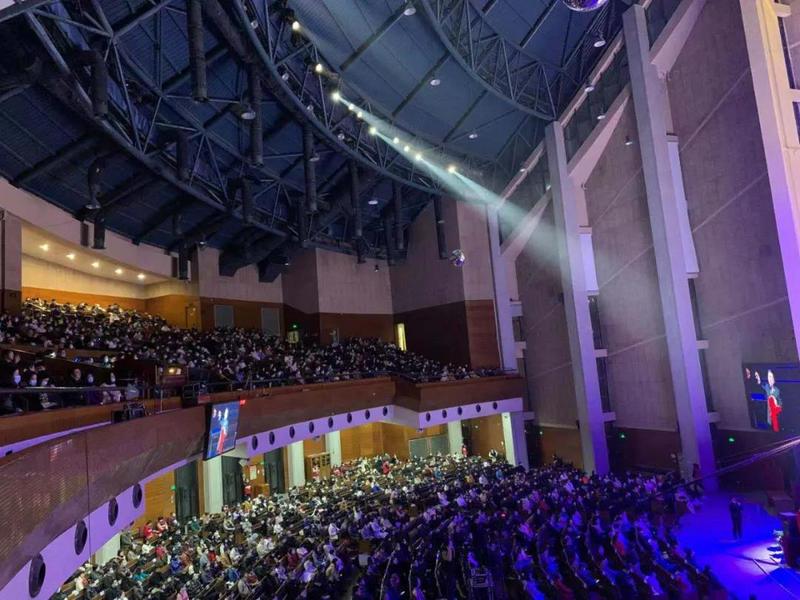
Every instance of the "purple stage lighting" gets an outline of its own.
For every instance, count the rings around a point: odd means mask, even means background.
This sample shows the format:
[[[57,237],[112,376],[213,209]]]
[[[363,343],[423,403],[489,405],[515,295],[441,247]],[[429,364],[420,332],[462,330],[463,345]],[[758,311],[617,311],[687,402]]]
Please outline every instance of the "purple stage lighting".
[[[580,12],[588,12],[596,10],[607,4],[608,0],[561,0],[569,9]]]

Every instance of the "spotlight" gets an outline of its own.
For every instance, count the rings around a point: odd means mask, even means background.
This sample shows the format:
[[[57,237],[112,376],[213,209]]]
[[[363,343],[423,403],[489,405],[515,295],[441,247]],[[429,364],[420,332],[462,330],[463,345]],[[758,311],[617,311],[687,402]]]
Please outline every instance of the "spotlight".
[[[315,162],[313,163],[319,162],[320,158],[319,154],[315,152],[314,152],[310,158],[310,162]]]
[[[479,135],[478,133],[473,131],[468,136],[469,139],[472,140],[477,139]]]
[[[604,120],[606,117],[605,113],[601,113],[596,116],[597,120],[600,121]]]
[[[457,171],[457,170],[456,166],[451,164],[447,167],[447,171],[452,174],[456,173]]]
[[[255,110],[247,103],[237,105],[235,111],[238,115],[241,120],[246,121],[254,121],[257,115]]]
[[[146,276],[145,275],[144,273],[140,273],[137,275],[137,279],[142,280],[144,280]]]
[[[404,152],[408,153],[410,151],[410,147],[409,145],[405,145],[403,148]]]
[[[344,141],[345,139],[345,135],[343,132],[339,132],[337,135],[337,137],[340,141]]]
[[[39,246],[40,249],[45,252],[49,251],[49,245],[48,243],[44,243]]]
[[[357,111],[356,115],[358,119],[362,119],[363,117],[363,113],[360,109],[359,111]]]
[[[629,136],[626,136],[625,141],[625,146],[632,146],[634,142],[631,140]]]
[[[403,12],[404,17],[405,16],[412,16],[416,14],[416,9],[410,1]]]
[[[115,272],[116,275],[122,275],[124,271],[123,270],[122,268],[116,268],[114,272]]]
[[[597,48],[601,48],[605,46],[606,45],[606,41],[602,35],[601,34],[597,34],[595,39],[593,43],[593,47]]]
[[[394,144],[398,144],[399,142],[400,141],[398,137],[394,137],[393,140],[392,140]]]
[[[312,103],[309,103],[306,107],[309,112],[313,112],[314,108],[314,107]]]
[[[368,201],[368,205],[374,206],[378,204],[378,200],[374,198],[372,198]]]
[[[527,172],[527,168],[523,166],[519,170],[520,173],[525,173]]]
[[[429,81],[431,86],[436,87],[440,85],[441,84],[441,80],[438,78],[434,78]]]
[[[301,30],[301,26],[299,22],[295,20],[295,21],[292,22],[291,27],[292,31],[297,32],[299,32]]]
[[[596,88],[594,84],[588,82],[584,88],[584,90],[586,93],[590,93],[594,91],[595,91]]]
[[[288,71],[284,71],[281,75],[281,79],[284,81],[288,81],[289,77],[289,75]]]
[[[341,99],[341,95],[339,91],[337,90],[331,94],[331,97],[333,101],[338,103]]]
[[[369,135],[371,135],[373,136],[377,134],[377,128],[374,126],[370,126],[368,130]]]
[[[314,68],[314,71],[318,74],[319,74],[323,73],[324,69],[324,65],[323,67],[322,63],[317,63]]]
[[[352,112],[355,111],[355,105],[351,102],[349,103],[348,104],[348,110]]]
[[[99,261],[95,261],[91,263],[91,266],[96,269],[97,269],[100,267],[100,263]]]
[[[562,0],[563,3],[571,10],[578,12],[590,12],[598,9],[605,5],[609,0]]]
[[[71,261],[74,261],[76,256],[75,253],[71,252],[67,254],[66,253],[66,258]]]
[[[420,161],[423,157],[423,155],[421,153],[417,152],[414,157],[415,161]]]
[[[379,264],[375,264],[374,266],[374,270],[375,272],[379,272],[380,271],[380,267]]]

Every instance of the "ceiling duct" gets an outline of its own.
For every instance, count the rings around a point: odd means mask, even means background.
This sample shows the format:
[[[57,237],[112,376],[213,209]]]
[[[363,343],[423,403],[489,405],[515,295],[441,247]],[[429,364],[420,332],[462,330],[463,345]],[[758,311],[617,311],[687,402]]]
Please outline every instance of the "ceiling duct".
[[[105,232],[106,234],[105,218],[101,216],[97,216],[94,221],[93,236],[93,249],[100,250],[106,249],[105,242]]]
[[[97,50],[88,50],[81,52],[80,63],[90,66],[91,73],[90,98],[94,117],[106,117],[108,113],[108,71],[103,54]]]
[[[188,0],[187,21],[187,27],[189,42],[189,57],[192,86],[192,95],[195,101],[204,102],[208,99],[208,91],[205,52],[204,29],[201,0]]]
[[[440,259],[447,259],[448,255],[445,231],[445,223],[442,212],[441,196],[434,196],[433,200],[435,221],[437,242],[438,251]]]
[[[260,79],[258,70],[256,66],[252,64],[248,68],[250,106],[253,111],[254,117],[250,123],[250,147],[251,161],[254,165],[259,166],[263,165],[263,118],[261,105],[262,103],[262,92]]]
[[[191,173],[191,168],[190,164],[191,158],[189,152],[189,139],[188,132],[181,130],[177,132],[176,141],[176,173],[179,180],[184,182],[189,180]]]
[[[318,209],[317,201],[316,178],[315,162],[312,158],[315,156],[313,131],[310,124],[305,123],[303,127],[303,157],[306,199],[307,210],[311,213],[316,213]]]

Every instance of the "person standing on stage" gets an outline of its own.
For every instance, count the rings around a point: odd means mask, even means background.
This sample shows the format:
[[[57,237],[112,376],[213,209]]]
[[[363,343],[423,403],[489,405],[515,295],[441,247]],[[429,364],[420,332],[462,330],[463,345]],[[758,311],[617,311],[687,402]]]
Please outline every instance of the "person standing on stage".
[[[733,497],[730,501],[729,505],[729,509],[731,517],[733,536],[737,540],[742,538],[742,530],[743,506],[741,502],[737,497]]]

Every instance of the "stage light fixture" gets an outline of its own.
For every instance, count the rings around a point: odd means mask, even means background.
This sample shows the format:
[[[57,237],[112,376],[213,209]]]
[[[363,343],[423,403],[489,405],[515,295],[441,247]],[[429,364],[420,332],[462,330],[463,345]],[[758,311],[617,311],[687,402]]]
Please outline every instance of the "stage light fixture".
[[[400,141],[398,137],[394,137],[393,140],[392,140],[394,144],[398,144],[399,142]]]
[[[600,121],[604,120],[606,117],[605,113],[601,113],[596,116],[597,120]]]
[[[457,170],[456,166],[451,164],[447,167],[447,171],[452,174],[456,173],[457,171]]]
[[[421,153],[417,152],[414,157],[415,161],[419,161],[422,160],[423,156]]]
[[[122,275],[124,272],[122,268],[116,268],[114,272],[115,272],[116,275]]]
[[[339,132],[337,135],[337,137],[340,141],[344,141],[345,139],[345,135],[343,132]]]
[[[368,205],[373,206],[377,205],[378,204],[378,200],[374,198],[372,198],[368,201]]]
[[[597,48],[601,48],[605,46],[606,45],[606,41],[602,34],[597,34],[594,41],[593,42],[593,47]]]
[[[300,22],[296,20],[292,22],[291,27],[292,31],[297,32],[301,31],[301,27]]]
[[[377,128],[374,126],[370,126],[368,130],[369,135],[373,136],[377,134]]]
[[[416,14],[416,9],[412,2],[408,2],[406,7],[403,12],[404,17],[405,16],[412,16]]]
[[[42,251],[47,252],[49,251],[49,245],[48,243],[44,243],[39,246],[39,247]]]
[[[479,135],[478,133],[473,131],[468,136],[469,139],[472,140],[477,139]]]
[[[588,82],[584,88],[584,90],[586,93],[590,93],[594,91],[595,91],[596,88],[594,84]]]
[[[436,87],[440,85],[441,83],[441,79],[437,78],[433,78],[429,82],[431,86]]]
[[[632,146],[634,142],[631,140],[629,136],[626,136],[625,142],[625,146]]]
[[[288,71],[283,71],[283,73],[281,75],[281,79],[284,81],[288,81],[289,77],[289,75]]]
[[[140,273],[137,275],[137,279],[142,280],[144,280],[146,276],[145,275],[144,273]]]
[[[405,145],[403,149],[404,151],[404,152],[408,153],[410,151],[410,147],[409,145]]]
[[[332,100],[337,103],[341,100],[341,96],[340,92],[336,89],[331,95]]]
[[[358,119],[362,119],[363,117],[363,113],[360,109],[359,111],[357,111],[356,115]]]
[[[525,173],[527,172],[527,168],[523,166],[519,170],[520,173]]]
[[[323,63],[317,63],[314,68],[314,71],[318,74],[320,74],[324,72],[324,66],[321,64]]]
[[[65,255],[68,260],[73,261],[74,261],[76,257],[75,253],[71,252]]]
[[[352,112],[355,111],[355,105],[351,102],[349,103],[348,104],[348,110]]]

